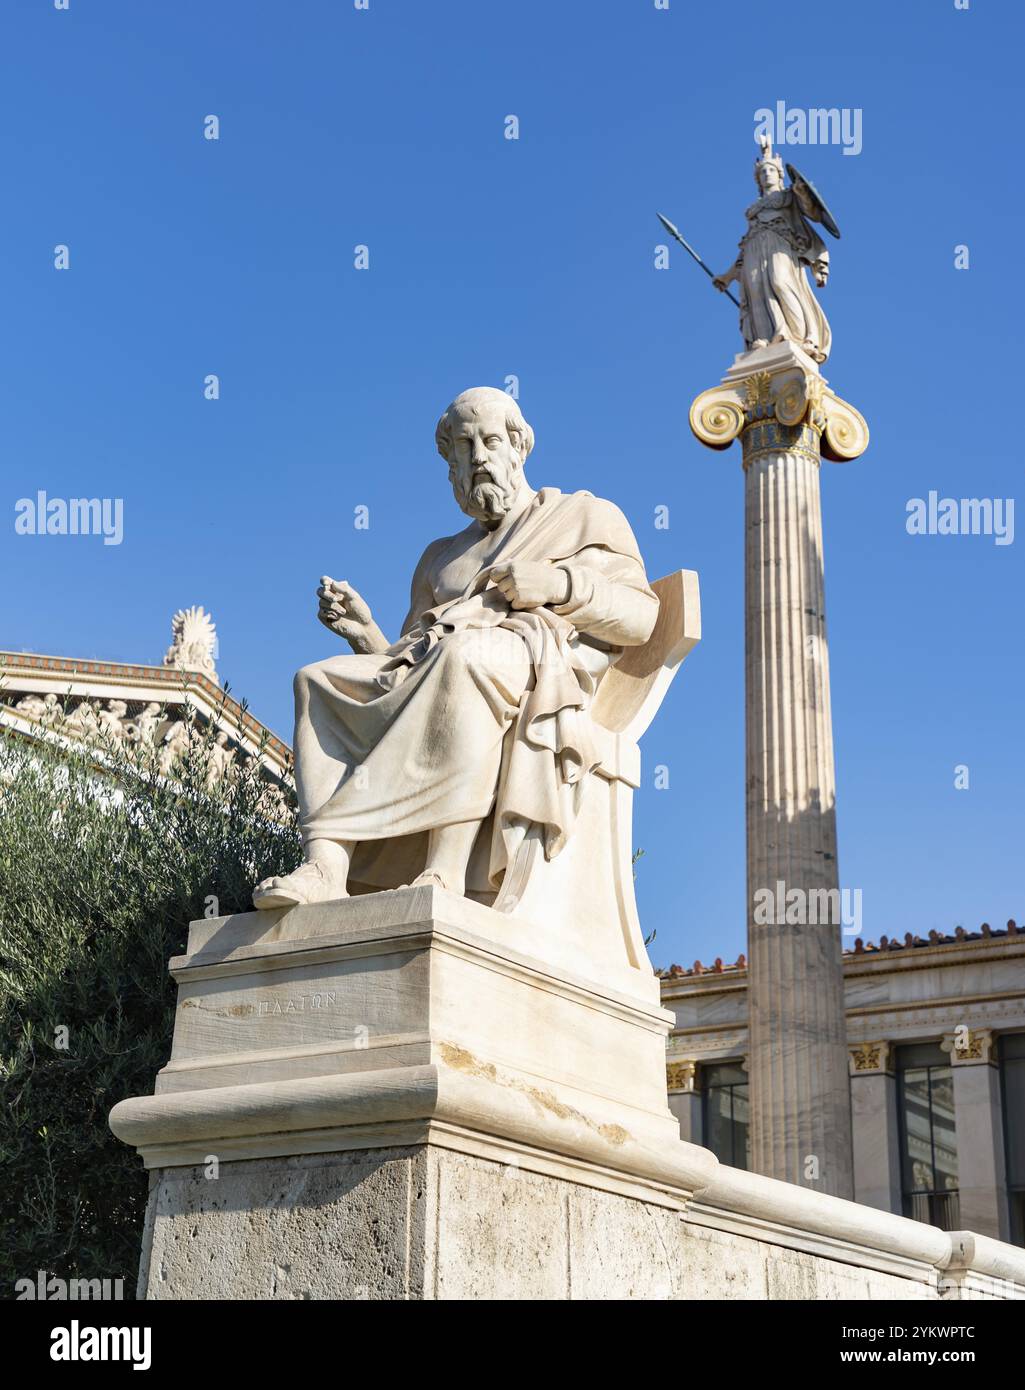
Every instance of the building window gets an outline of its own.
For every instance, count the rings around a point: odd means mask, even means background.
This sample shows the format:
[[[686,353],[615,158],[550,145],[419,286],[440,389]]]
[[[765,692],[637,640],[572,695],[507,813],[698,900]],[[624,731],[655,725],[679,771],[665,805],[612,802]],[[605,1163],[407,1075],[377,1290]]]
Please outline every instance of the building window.
[[[700,1072],[702,1088],[702,1128],[704,1145],[715,1153],[721,1162],[733,1167],[746,1170],[749,1166],[749,1121],[748,1078],[739,1061],[714,1065],[702,1065]]]
[[[1010,1209],[1011,1240],[1017,1245],[1025,1245],[1025,1033],[1002,1035],[999,1040],[1000,1071],[1006,1153],[1007,1186]]]
[[[947,1230],[959,1229],[959,1209],[957,1143],[954,1110],[953,1079],[949,1058],[937,1044],[917,1044],[897,1048],[903,1203],[904,1215]]]

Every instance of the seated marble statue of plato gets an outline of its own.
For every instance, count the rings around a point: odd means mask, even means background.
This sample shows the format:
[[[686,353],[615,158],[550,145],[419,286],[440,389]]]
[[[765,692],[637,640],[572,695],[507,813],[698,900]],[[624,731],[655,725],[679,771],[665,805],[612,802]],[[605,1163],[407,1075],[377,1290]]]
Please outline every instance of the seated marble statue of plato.
[[[523,467],[535,440],[514,399],[497,388],[477,388],[462,393],[442,415],[435,435],[457,503],[472,520],[464,530],[429,544],[413,573],[410,609],[398,641],[390,644],[355,589],[325,577],[318,590],[320,620],[348,642],[353,652],[304,667],[296,676],[295,768],[305,862],[290,875],[264,880],[253,893],[257,908],[280,908],[413,883],[434,883],[460,895],[474,888],[495,891],[526,828],[538,827],[547,858],[555,857],[572,833],[584,781],[598,762],[587,712],[601,678],[627,648],[647,641],[659,610],[629,524],[616,506],[589,493],[530,488]],[[467,885],[471,855],[481,882]]]

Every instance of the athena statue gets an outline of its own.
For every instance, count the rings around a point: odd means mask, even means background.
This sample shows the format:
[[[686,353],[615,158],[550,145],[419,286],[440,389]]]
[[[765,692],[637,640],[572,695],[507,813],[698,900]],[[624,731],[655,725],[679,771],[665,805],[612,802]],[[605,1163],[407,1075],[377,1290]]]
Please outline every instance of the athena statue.
[[[748,225],[735,263],[713,282],[722,292],[735,280],[741,287],[740,328],[749,351],[779,341],[790,340],[820,364],[828,358],[831,342],[830,326],[808,283],[805,267],[810,267],[819,288],[827,283],[830,253],[807,219],[818,222],[836,238],[840,231],[814,186],[788,164],[791,187],[784,187],[784,165],[763,136],[761,156],[755,162],[755,177],[761,196],[745,211]]]

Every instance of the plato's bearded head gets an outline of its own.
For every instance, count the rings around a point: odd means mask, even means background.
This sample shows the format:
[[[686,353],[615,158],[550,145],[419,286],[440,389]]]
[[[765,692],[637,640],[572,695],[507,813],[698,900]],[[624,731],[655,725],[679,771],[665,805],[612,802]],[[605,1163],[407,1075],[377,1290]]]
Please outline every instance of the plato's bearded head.
[[[533,432],[523,417],[515,400],[497,388],[479,387],[464,392],[456,398],[441,417],[436,430],[436,442],[439,452],[449,465],[449,478],[457,503],[464,512],[485,524],[495,525],[509,511],[524,480],[523,465],[534,444]]]

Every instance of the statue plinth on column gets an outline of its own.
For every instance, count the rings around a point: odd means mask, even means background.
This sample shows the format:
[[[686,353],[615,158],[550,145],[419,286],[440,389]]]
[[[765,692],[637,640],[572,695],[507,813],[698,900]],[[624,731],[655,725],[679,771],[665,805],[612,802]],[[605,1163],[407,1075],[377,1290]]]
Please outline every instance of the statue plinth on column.
[[[814,359],[792,342],[780,341],[740,354],[719,385],[698,395],[689,414],[692,430],[702,443],[721,451],[740,438],[745,476],[746,789],[752,1166],[760,1173],[848,1198],[853,1190],[828,654],[826,637],[819,469],[821,457],[841,462],[859,456],[868,444],[868,428],[860,413],[830,390]]]

